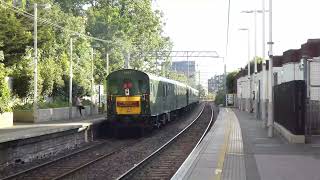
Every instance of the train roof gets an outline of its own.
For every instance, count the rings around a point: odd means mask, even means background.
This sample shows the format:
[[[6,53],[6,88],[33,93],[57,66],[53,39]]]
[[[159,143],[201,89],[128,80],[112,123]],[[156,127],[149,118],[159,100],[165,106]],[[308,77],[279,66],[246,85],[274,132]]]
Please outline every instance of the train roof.
[[[184,86],[190,89],[192,89],[192,90],[197,92],[199,90],[192,88],[192,87],[178,81],[177,81],[163,77],[154,75],[150,73],[146,73],[149,77],[151,79],[162,81],[174,84],[181,86]]]
[[[190,89],[192,89],[192,90],[197,92],[199,90],[192,88],[192,87],[178,81],[177,81],[163,77],[154,75],[155,74],[148,73],[141,71],[133,69],[120,69],[122,70],[118,70],[111,73],[108,75],[112,75],[111,74],[123,71],[128,70],[134,71],[142,73],[146,75],[151,79],[155,80],[162,81],[178,85],[179,86],[185,86]]]

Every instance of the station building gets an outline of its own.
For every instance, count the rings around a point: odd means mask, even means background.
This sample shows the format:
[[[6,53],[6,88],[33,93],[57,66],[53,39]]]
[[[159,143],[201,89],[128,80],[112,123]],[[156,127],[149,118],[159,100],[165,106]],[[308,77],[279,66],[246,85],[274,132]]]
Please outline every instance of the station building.
[[[306,43],[302,44],[300,49],[291,49],[286,51],[281,55],[277,56],[273,56],[273,71],[272,75],[273,87],[273,112],[276,130],[287,131],[293,135],[297,136],[298,141],[305,142],[311,140],[312,136],[320,134],[320,100],[320,39],[309,39]],[[237,91],[236,106],[240,109],[255,113],[257,118],[263,119],[267,119],[268,95],[268,85],[270,81],[268,76],[269,64],[267,59],[266,63],[265,82],[263,80],[262,63],[258,63],[257,73],[254,73],[254,65],[252,62],[250,69],[252,70],[248,76],[248,66],[241,69],[237,76]]]

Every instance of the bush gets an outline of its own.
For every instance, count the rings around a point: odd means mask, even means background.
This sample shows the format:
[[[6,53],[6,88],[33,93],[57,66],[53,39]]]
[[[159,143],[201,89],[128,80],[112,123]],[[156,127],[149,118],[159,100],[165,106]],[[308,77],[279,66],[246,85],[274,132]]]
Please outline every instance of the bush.
[[[16,104],[13,106],[13,110],[32,110],[32,108],[33,104],[29,103],[25,103],[27,104]]]
[[[39,105],[39,109],[55,108],[67,107],[69,106],[69,102],[65,101],[54,101],[52,102],[40,102]]]
[[[86,100],[86,99],[82,101],[83,106],[87,106],[92,105],[92,102],[90,100]]]
[[[5,78],[7,74],[6,71],[7,73],[6,69],[2,63],[0,63],[0,113],[9,112],[13,111],[12,110],[10,106],[10,93],[8,85],[6,81],[5,82]]]
[[[57,100],[58,101],[48,102],[39,102],[38,104],[38,108],[41,109],[56,108],[67,107],[69,106],[69,102],[65,101]],[[17,104],[12,108],[15,110],[32,110],[33,106],[33,104],[31,103],[28,103],[24,104]]]
[[[219,104],[225,105],[225,92],[223,91],[218,91],[215,98],[215,101],[214,101],[216,105],[221,105]]]

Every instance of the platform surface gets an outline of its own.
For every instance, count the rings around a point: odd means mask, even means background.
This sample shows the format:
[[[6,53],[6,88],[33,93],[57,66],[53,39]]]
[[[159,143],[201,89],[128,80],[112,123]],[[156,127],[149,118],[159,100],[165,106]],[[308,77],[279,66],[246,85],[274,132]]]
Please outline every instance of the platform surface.
[[[8,142],[11,141],[24,139],[44,135],[60,132],[69,130],[74,129],[84,128],[85,127],[90,126],[95,123],[97,123],[106,119],[106,115],[105,114],[101,114],[101,115],[90,116],[86,117],[78,118],[70,120],[55,121],[51,121],[35,123],[15,123],[14,126],[5,128],[0,128],[0,143]]]
[[[190,155],[177,172],[172,179],[217,179],[221,178],[226,179],[232,179],[232,177],[237,177],[236,179],[240,180],[245,179],[244,158],[243,156],[242,145],[241,131],[240,130],[239,124],[232,110],[230,109],[222,108],[217,118],[215,123],[203,140],[199,145]],[[239,166],[244,168],[234,168]]]
[[[231,180],[300,180],[304,179],[313,180],[320,180],[320,144],[290,144],[283,138],[276,133],[273,138],[268,138],[266,129],[262,127],[262,121],[255,119],[254,114],[240,111],[236,109],[225,108],[221,108],[219,114],[215,123],[203,140],[193,151],[171,179],[196,180],[216,179]]]

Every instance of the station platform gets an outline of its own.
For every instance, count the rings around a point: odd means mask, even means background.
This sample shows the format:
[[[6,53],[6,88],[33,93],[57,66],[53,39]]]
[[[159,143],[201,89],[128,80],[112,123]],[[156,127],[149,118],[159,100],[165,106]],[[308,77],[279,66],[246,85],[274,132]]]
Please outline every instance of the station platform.
[[[105,114],[101,114],[101,115],[90,116],[86,117],[71,119],[72,120],[51,121],[35,123],[14,123],[13,127],[0,128],[0,143],[22,139],[24,139],[45,135],[60,132],[69,130],[74,129],[81,129],[89,127],[106,119],[106,115]]]
[[[195,148],[172,178],[173,180],[184,179],[182,180],[190,179],[194,180],[203,179],[244,180],[242,179],[253,180],[300,180],[304,179],[313,180],[320,180],[320,175],[319,169],[320,165],[320,144],[290,144],[282,137],[275,133],[274,137],[268,138],[267,133],[267,129],[263,128],[261,120],[255,119],[254,114],[247,113],[233,108],[221,108],[215,123],[199,145]]]
[[[14,126],[5,128],[0,128],[0,171],[5,168],[12,165],[22,164],[36,160],[49,157],[69,149],[73,149],[86,143],[92,141],[97,137],[102,124],[106,121],[106,117],[105,113],[100,115],[90,116],[70,120],[41,122],[42,123],[16,123]]]

